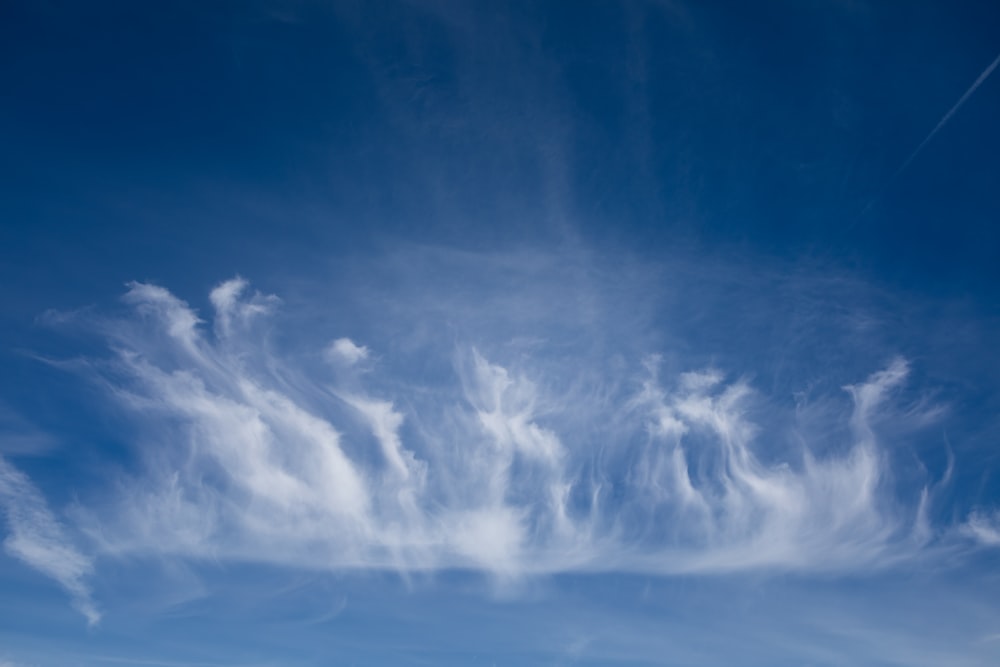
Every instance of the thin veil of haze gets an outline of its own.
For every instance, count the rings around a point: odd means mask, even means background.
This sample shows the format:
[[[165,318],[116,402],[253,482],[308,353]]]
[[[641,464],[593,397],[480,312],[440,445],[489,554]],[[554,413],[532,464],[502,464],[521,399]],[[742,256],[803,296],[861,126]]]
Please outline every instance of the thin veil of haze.
[[[1000,354],[1000,236],[997,215],[1000,12],[981,3],[770,2],[468,3],[435,0],[223,3],[14,2],[0,8],[0,146],[0,608],[0,667],[417,665],[988,666],[1000,663]]]

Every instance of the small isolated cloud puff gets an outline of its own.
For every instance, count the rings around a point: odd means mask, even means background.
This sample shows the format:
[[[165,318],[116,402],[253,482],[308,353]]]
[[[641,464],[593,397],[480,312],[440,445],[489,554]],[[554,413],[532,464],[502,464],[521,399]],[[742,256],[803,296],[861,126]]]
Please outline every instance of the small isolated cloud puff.
[[[85,582],[92,569],[91,561],[77,550],[69,540],[63,527],[50,511],[44,499],[27,477],[0,456],[0,505],[5,511],[9,532],[3,546],[9,554],[56,581],[71,595],[75,607],[87,620],[91,626],[99,622],[101,615],[92,601],[89,588]]]
[[[112,358],[85,368],[99,369],[110,397],[136,415],[146,462],[118,495],[96,499],[81,514],[82,526],[106,553],[173,554],[196,558],[235,558],[317,568],[477,569],[504,577],[569,571],[728,572],[762,568],[805,571],[871,568],[914,556],[935,537],[925,524],[927,491],[891,488],[888,455],[874,426],[909,370],[901,359],[847,389],[854,405],[841,448],[819,457],[808,445],[776,461],[764,447],[778,432],[756,407],[757,394],[746,381],[728,382],[719,369],[699,370],[661,379],[655,357],[637,361],[630,380],[603,394],[560,393],[551,387],[573,387],[579,361],[540,364],[547,376],[534,378],[530,358],[515,370],[489,360],[470,345],[456,351],[454,379],[428,387],[424,378],[392,377],[393,396],[379,396],[353,382],[343,387],[289,363],[303,355],[274,353],[232,324],[245,315],[265,316],[273,297],[247,296],[244,281],[227,281],[212,293],[216,337],[207,336],[195,311],[164,288],[135,283],[126,296],[137,317],[109,328]],[[340,364],[356,364],[367,357],[369,349],[340,337],[325,352]]]
[[[326,357],[328,361],[337,364],[342,364],[348,366],[354,365],[368,358],[369,354],[369,349],[365,346],[360,346],[356,344],[349,338],[340,338],[333,341],[326,349]]]

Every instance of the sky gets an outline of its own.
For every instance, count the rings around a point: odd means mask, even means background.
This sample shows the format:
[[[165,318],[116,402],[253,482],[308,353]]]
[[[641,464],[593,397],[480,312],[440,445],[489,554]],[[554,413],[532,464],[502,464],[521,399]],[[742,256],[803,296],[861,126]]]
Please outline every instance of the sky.
[[[527,2],[252,0],[245,3],[7,0],[0,15],[0,667],[241,667],[347,665],[991,666],[1000,663],[1000,388],[1000,165],[1000,9],[982,1],[889,3],[858,0]]]

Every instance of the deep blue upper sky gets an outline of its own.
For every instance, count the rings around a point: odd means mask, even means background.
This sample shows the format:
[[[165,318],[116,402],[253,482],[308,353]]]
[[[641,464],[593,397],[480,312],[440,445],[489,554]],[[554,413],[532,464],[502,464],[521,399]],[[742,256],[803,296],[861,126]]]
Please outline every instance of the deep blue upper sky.
[[[998,129],[990,122],[1000,89],[987,84],[900,178],[889,182],[898,166],[996,54],[997,12],[987,3],[919,3],[905,8],[853,2],[769,3],[763,7],[732,3],[516,3],[472,10],[457,3],[132,3],[12,2],[3,7],[3,106],[5,246],[55,281],[105,268],[114,284],[134,275],[160,276],[161,268],[220,254],[256,262],[274,261],[270,253],[368,242],[385,234],[468,244],[470,235],[483,243],[556,240],[567,223],[585,238],[646,249],[683,241],[744,247],[784,256],[807,253],[849,261],[894,279],[950,293],[965,291],[990,299],[998,201],[991,188]],[[5,256],[9,280],[23,280],[29,269]],[[85,273],[66,253],[89,260]]]
[[[81,2],[10,0],[0,6],[0,475],[0,665],[278,665],[374,664],[985,665],[999,661],[1000,456],[1000,224],[1000,75],[988,70],[1000,52],[1000,9],[986,2],[466,2],[412,1]]]

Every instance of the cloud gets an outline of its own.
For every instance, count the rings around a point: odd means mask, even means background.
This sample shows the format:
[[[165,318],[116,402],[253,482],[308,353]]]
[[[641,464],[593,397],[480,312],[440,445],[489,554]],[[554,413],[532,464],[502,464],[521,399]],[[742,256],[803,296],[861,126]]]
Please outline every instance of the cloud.
[[[1000,511],[995,511],[991,513],[985,513],[981,511],[974,511],[970,515],[967,521],[962,528],[964,533],[981,544],[987,546],[1000,546]]]
[[[891,454],[878,434],[910,372],[907,362],[898,358],[844,392],[849,406],[838,443],[812,447],[813,424],[798,423],[798,439],[788,438],[773,398],[714,367],[669,373],[661,357],[645,355],[631,365],[619,356],[610,380],[595,380],[595,369],[572,355],[548,357],[518,343],[510,364],[498,364],[473,344],[449,345],[450,372],[432,377],[401,364],[388,379],[386,369],[346,380],[301,363],[303,351],[275,352],[244,326],[251,318],[280,317],[277,298],[247,294],[245,281],[226,281],[212,292],[214,337],[192,308],[162,287],[134,283],[125,297],[134,314],[106,326],[112,357],[91,364],[116,403],[132,412],[141,437],[143,465],[115,485],[117,492],[85,502],[77,518],[103,553],[240,559],[315,568],[475,569],[503,578],[571,571],[628,571],[660,574],[759,570],[848,571],[883,566],[918,556],[937,533],[926,525],[927,491],[894,484]],[[368,348],[341,337],[326,351],[351,364],[368,354]],[[928,422],[908,406],[906,419]]]
[[[0,454],[13,455],[38,455],[46,453],[55,448],[57,444],[56,439],[40,430],[0,401]]]
[[[99,622],[101,614],[93,602],[86,579],[92,572],[91,560],[78,551],[69,539],[63,527],[48,508],[44,499],[28,478],[0,456],[0,505],[5,511],[9,532],[3,546],[9,554],[56,581],[71,595],[75,607],[92,626]]]
[[[364,346],[358,346],[353,341],[348,338],[340,338],[333,341],[326,350],[326,356],[329,361],[336,363],[341,363],[350,366],[367,359],[369,352],[368,348]]]
[[[216,310],[215,322],[217,335],[224,337],[232,334],[234,326],[245,327],[256,317],[268,314],[280,302],[276,297],[263,295],[256,293],[249,299],[240,299],[249,284],[241,278],[237,277],[222,283],[211,291],[210,300]],[[133,292],[137,288],[139,284],[133,284]]]

